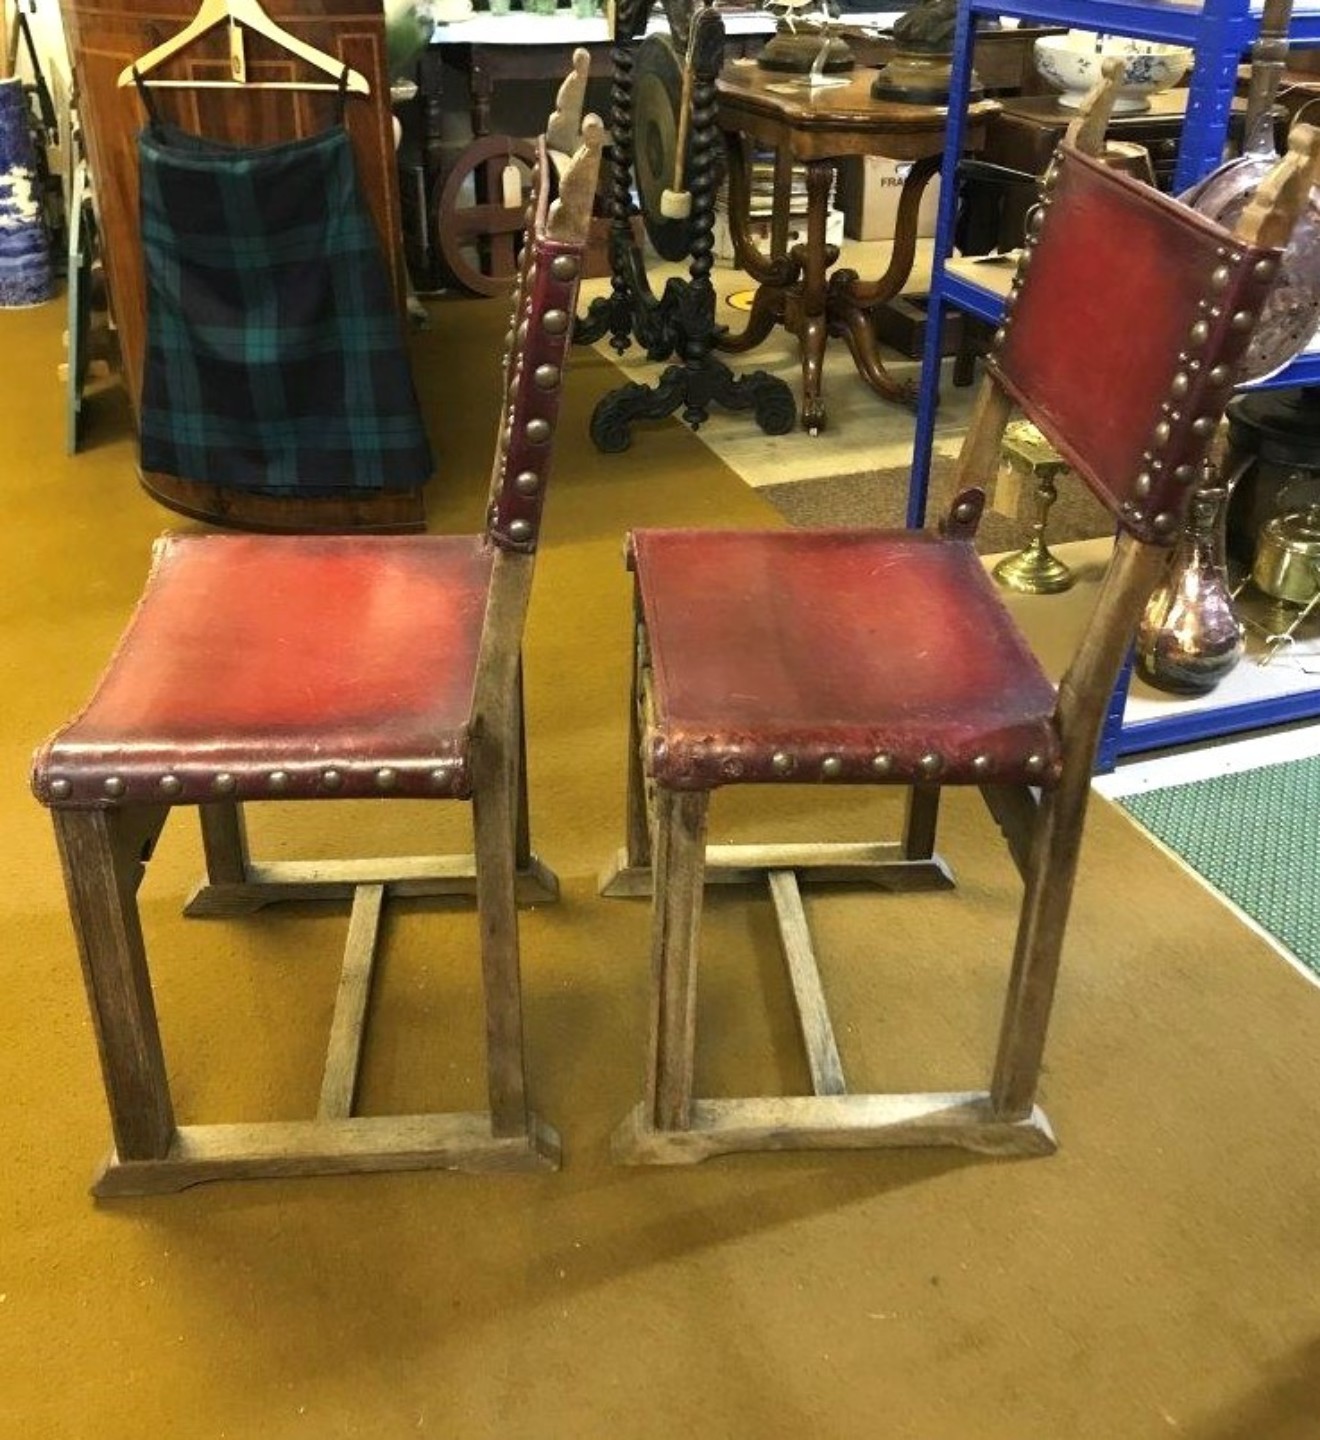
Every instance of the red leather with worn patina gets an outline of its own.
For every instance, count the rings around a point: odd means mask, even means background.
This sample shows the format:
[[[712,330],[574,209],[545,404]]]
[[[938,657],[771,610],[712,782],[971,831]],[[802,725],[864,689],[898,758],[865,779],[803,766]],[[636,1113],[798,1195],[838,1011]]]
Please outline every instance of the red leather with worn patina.
[[[1004,609],[971,544],[918,531],[851,530],[748,532],[648,530],[631,537],[653,672],[655,728],[645,739],[646,770],[669,789],[701,789],[747,781],[938,781],[942,783],[1016,781],[1048,785],[1058,776],[1059,746],[1052,720],[1055,692]]]
[[[157,542],[149,584],[88,707],[37,753],[33,789],[45,803],[87,807],[134,803],[397,794],[464,796],[470,793],[467,730],[493,550],[480,536],[299,537],[167,536]]]
[[[1231,392],[1236,371],[1277,265],[1278,251],[1246,246],[1191,209],[1062,144],[1046,182],[1040,223],[1027,244],[991,369],[1011,395],[1125,526],[1144,540],[1167,544],[1175,540],[1201,462]]]

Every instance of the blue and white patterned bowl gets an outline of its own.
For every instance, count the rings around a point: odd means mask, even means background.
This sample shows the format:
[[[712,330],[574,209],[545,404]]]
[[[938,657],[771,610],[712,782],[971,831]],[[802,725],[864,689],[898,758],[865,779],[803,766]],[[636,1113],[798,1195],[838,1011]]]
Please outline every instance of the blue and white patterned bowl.
[[[1111,56],[1120,56],[1125,62],[1124,83],[1113,108],[1116,114],[1144,111],[1150,107],[1149,96],[1173,87],[1191,68],[1194,52],[1190,47],[1075,30],[1062,35],[1042,37],[1034,43],[1035,66],[1042,77],[1062,91],[1059,104],[1076,109],[1100,76],[1101,61]]]

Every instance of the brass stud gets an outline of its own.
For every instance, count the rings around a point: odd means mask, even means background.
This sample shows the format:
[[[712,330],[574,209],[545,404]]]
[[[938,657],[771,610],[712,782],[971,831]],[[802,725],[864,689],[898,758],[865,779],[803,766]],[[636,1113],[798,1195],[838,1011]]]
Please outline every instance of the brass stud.
[[[1029,268],[1032,257],[1032,252],[1028,249],[1024,249],[1021,253],[1018,263],[1018,273],[1024,272]]]
[[[158,783],[160,791],[165,795],[171,797],[176,796],[181,793],[183,786],[178,776],[171,774],[161,776]]]
[[[936,776],[943,768],[944,764],[943,757],[935,752],[928,752],[921,757],[918,763],[918,767],[923,776],[930,777]]]
[[[533,533],[531,524],[526,519],[516,519],[509,524],[509,535],[512,540],[519,543],[525,542],[531,539]]]
[[[1045,768],[1045,760],[1043,756],[1037,753],[1031,753],[1026,759],[1024,767],[1028,774],[1037,775],[1043,772]]]
[[[1147,472],[1142,472],[1136,478],[1133,488],[1135,494],[1143,498],[1149,496],[1152,486],[1152,476]]]
[[[535,418],[527,422],[525,433],[529,442],[536,444],[544,444],[550,440],[552,428],[548,420],[541,418]]]
[[[555,279],[565,282],[574,280],[578,276],[579,265],[576,257],[569,255],[560,255],[555,257],[551,264],[551,272]]]
[[[429,780],[433,789],[443,789],[448,787],[451,781],[450,772],[442,768],[437,768],[430,771]]]
[[[976,506],[970,502],[964,501],[955,506],[953,513],[954,519],[961,523],[970,523],[976,516]]]
[[[822,775],[827,778],[837,778],[842,772],[843,767],[841,759],[836,756],[828,756],[823,759],[821,766]]]
[[[884,776],[890,773],[893,767],[893,761],[892,756],[885,752],[880,752],[873,757],[871,763],[872,770],[878,775]]]
[[[1274,278],[1276,267],[1275,261],[1271,259],[1261,259],[1254,265],[1254,273],[1256,278],[1261,281],[1268,281]]]
[[[52,798],[57,799],[65,799],[69,797],[72,791],[71,781],[62,777],[51,780],[49,787],[49,791]]]
[[[772,755],[771,762],[772,767],[776,773],[783,775],[790,773],[794,767],[794,760],[787,752],[777,751]]]
[[[1229,267],[1225,265],[1220,265],[1215,268],[1210,277],[1210,286],[1216,290],[1222,290],[1228,285],[1232,273]]]
[[[537,367],[533,375],[534,382],[539,389],[546,390],[552,390],[558,386],[561,378],[559,367],[552,364],[542,364]]]
[[[1187,464],[1183,464],[1175,468],[1173,474],[1173,478],[1178,482],[1182,484],[1190,484],[1195,478],[1195,471],[1193,466]]]
[[[1003,298],[1003,307],[1006,312],[1010,310],[1016,305],[1020,287],[1015,277],[1012,290]]]
[[[1218,364],[1211,369],[1208,375],[1209,382],[1217,387],[1227,384],[1231,379],[1231,372],[1229,366],[1222,364]]]
[[[103,786],[105,793],[112,798],[117,798],[123,795],[125,791],[125,783],[120,776],[110,776],[105,779]]]
[[[287,772],[282,770],[274,770],[268,777],[268,785],[271,790],[277,792],[284,792],[288,787],[290,778]]]
[[[1172,513],[1162,512],[1155,515],[1151,523],[1154,531],[1159,534],[1166,535],[1172,533],[1176,525],[1176,518]]]
[[[383,791],[391,790],[396,786],[398,778],[397,772],[391,767],[382,767],[376,771],[375,780],[377,788]]]
[[[1191,428],[1194,434],[1202,438],[1208,437],[1214,433],[1217,423],[1214,417],[1202,416],[1193,421]]]
[[[1007,329],[1002,325],[995,330],[992,340],[992,344],[994,348],[1001,348],[1005,343],[1007,336]]]
[[[520,322],[517,328],[517,343],[520,348],[524,346],[526,342],[528,334],[528,325],[525,320]],[[520,353],[519,358],[519,367],[521,367],[521,361],[522,357]]]
[[[1155,426],[1154,433],[1154,443],[1157,447],[1162,446],[1167,442],[1171,434],[1171,427],[1168,421],[1161,421]]]
[[[514,488],[521,494],[527,496],[535,495],[540,487],[540,477],[536,472],[528,470],[520,473],[514,480]]]
[[[1250,329],[1254,323],[1255,317],[1250,311],[1242,310],[1234,313],[1229,324],[1236,330],[1243,331]]]
[[[234,776],[227,772],[220,772],[212,779],[212,787],[215,792],[221,794],[230,794],[236,789],[236,781]]]
[[[1192,326],[1189,336],[1190,343],[1194,346],[1199,347],[1205,344],[1210,334],[1210,326],[1205,320],[1199,320]]]
[[[1176,398],[1181,398],[1187,395],[1190,388],[1190,376],[1184,372],[1180,372],[1174,376],[1170,389],[1172,395]]]
[[[324,788],[332,791],[340,789],[343,783],[343,777],[342,772],[335,768],[328,768],[322,773],[321,781]]]
[[[977,775],[982,776],[988,773],[991,767],[991,760],[989,756],[984,754],[979,754],[972,760],[972,769]]]
[[[546,312],[542,322],[544,330],[551,335],[561,335],[567,331],[569,324],[569,315],[564,309],[551,309]]]

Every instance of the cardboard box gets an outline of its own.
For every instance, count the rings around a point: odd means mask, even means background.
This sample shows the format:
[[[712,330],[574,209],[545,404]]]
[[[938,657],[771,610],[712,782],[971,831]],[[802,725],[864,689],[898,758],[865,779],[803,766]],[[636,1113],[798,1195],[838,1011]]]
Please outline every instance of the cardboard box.
[[[837,202],[845,217],[845,233],[850,238],[864,240],[886,240],[894,237],[899,198],[904,181],[914,162],[875,156],[850,157],[840,167]],[[934,236],[940,187],[939,176],[934,176],[925,186],[919,212],[917,234],[920,239]]]

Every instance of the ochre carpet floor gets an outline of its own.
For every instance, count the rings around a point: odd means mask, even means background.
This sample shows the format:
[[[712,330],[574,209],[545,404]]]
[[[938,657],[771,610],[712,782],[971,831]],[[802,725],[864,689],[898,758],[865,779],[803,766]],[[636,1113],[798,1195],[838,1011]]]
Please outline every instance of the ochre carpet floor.
[[[112,399],[92,412],[88,452],[66,460],[56,371],[62,316],[53,308],[0,316],[0,411],[5,437],[2,969],[0,1225],[0,1436],[110,1440],[314,1437],[862,1437],[866,1440],[1312,1440],[1320,1431],[1320,996],[1114,809],[1094,807],[1042,1095],[1063,1145],[1055,1158],[1010,1163],[931,1152],[745,1157],[674,1172],[612,1168],[607,1137],[639,1093],[647,964],[646,905],[596,899],[594,878],[621,834],[629,603],[620,539],[629,524],[769,523],[775,516],[678,425],[650,427],[629,455],[600,460],[584,439],[589,409],[618,373],[587,355],[573,373],[527,650],[536,844],[564,879],[564,902],[524,916],[529,1056],[537,1107],[562,1130],[565,1170],[537,1178],[425,1174],[213,1185],[168,1198],[94,1205],[85,1188],[109,1132],[48,820],[25,790],[29,750],[82,699],[138,593],[153,535],[174,522],[137,491],[122,410]],[[948,803],[943,837],[961,889],[933,897],[834,896],[812,902],[846,1062],[860,1087],[981,1084],[988,1069],[1018,884],[973,796]],[[142,895],[164,1032],[181,1118],[216,1121],[312,1112],[344,916],[268,913],[247,922],[183,922],[178,907],[200,858],[184,814],[168,827]],[[410,905],[392,922],[365,1089],[367,1109],[477,1104],[481,1075],[474,932],[468,912]],[[804,1085],[767,903],[722,895],[710,905],[700,1082],[707,1094]],[[417,351],[441,457],[433,523],[476,528],[484,492],[502,304],[442,306]],[[256,847],[277,854],[366,846],[415,851],[456,832],[463,811],[368,803],[348,812],[312,805],[254,817]],[[890,803],[837,791],[822,819],[814,792],[785,790],[769,814],[749,800],[716,808],[717,835],[752,835],[759,820],[802,835],[871,833],[895,818]]]

